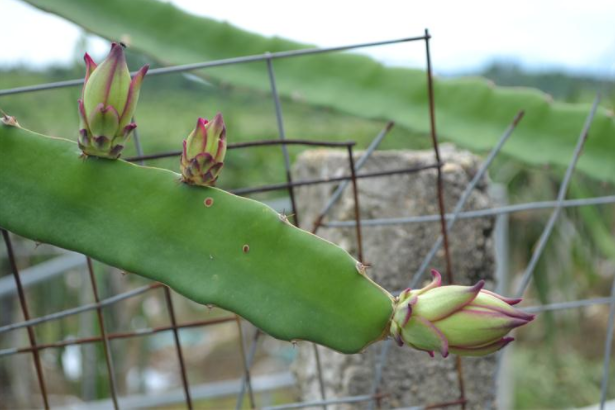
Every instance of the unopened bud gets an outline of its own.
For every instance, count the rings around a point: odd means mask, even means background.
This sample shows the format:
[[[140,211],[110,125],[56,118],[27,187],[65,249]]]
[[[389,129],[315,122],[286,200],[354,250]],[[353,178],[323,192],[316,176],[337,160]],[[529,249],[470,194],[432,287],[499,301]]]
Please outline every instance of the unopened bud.
[[[504,347],[514,339],[506,336],[512,329],[526,324],[534,319],[534,315],[528,314],[512,307],[520,299],[508,299],[489,291],[483,290],[484,281],[479,281],[475,286],[441,286],[441,278],[439,272],[432,270],[433,281],[423,289],[403,291],[400,296],[390,328],[391,335],[400,345],[407,344],[416,349],[426,351],[433,356],[433,351],[439,351],[444,358],[450,353],[465,356],[483,356],[494,352]]]
[[[185,183],[204,186],[210,186],[214,184],[220,173],[224,163],[224,159],[226,152],[226,128],[221,114],[218,113],[211,122],[201,118],[198,119],[196,127],[183,143],[183,149],[180,164],[182,179]]]
[[[131,132],[136,128],[136,124],[131,122],[136,106],[142,81],[148,69],[148,65],[142,67],[132,80],[126,62],[123,49],[119,44],[113,43],[109,55],[98,67],[87,53],[84,57],[86,64],[86,75],[81,98],[79,102],[80,128],[78,143],[85,155],[116,159],[124,147]]]

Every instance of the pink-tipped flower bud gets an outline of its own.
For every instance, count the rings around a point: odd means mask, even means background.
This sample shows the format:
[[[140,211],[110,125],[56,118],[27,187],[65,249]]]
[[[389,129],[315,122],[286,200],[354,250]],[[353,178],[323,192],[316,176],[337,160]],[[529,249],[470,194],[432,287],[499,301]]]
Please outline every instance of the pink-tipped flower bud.
[[[506,336],[512,329],[526,324],[534,319],[534,315],[528,314],[512,307],[520,299],[509,299],[483,289],[484,280],[473,286],[441,286],[441,275],[432,269],[433,281],[427,286],[418,290],[406,290],[400,295],[390,327],[390,333],[399,345],[407,344],[414,348],[428,352],[431,356],[437,350],[444,358],[450,353],[465,356],[483,356],[494,352],[504,347],[514,339]]]
[[[123,49],[119,44],[113,42],[109,55],[98,67],[87,53],[83,56],[86,63],[86,74],[81,98],[79,102],[80,130],[78,142],[83,154],[107,158],[118,158],[131,132],[136,128],[136,124],[131,121],[136,108],[142,81],[149,67],[148,65],[142,67],[132,80],[126,62]]]
[[[224,163],[224,159],[226,152],[226,128],[221,114],[219,112],[210,123],[204,118],[198,118],[196,127],[183,143],[183,149],[180,162],[183,183],[205,186],[210,186],[214,184],[220,173]]]

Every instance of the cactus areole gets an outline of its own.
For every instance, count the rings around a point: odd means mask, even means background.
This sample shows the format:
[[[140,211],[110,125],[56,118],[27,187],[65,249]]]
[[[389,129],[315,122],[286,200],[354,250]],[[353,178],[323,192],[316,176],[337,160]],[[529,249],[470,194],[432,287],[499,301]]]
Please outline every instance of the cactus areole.
[[[482,290],[482,284],[472,287],[430,285],[425,289],[405,292],[397,299],[367,277],[356,260],[340,247],[284,222],[275,211],[262,203],[239,197],[215,188],[179,183],[180,175],[169,171],[92,157],[80,158],[80,148],[74,143],[64,139],[48,137],[13,126],[0,126],[0,226],[21,236],[85,254],[110,265],[164,283],[179,293],[201,304],[212,304],[237,313],[274,337],[284,340],[310,340],[343,353],[356,353],[391,334],[397,340],[420,350],[446,352],[471,355],[487,354],[506,344],[505,332],[532,319],[509,306],[511,302]]]

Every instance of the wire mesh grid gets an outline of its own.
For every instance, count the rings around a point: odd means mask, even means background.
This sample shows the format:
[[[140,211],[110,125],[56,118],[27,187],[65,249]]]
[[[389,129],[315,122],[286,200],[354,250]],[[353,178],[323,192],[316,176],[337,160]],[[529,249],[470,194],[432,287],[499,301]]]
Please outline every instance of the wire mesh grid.
[[[363,262],[362,227],[429,222],[440,222],[441,233],[410,282],[410,287],[416,287],[436,253],[443,246],[446,265],[446,277],[449,283],[454,283],[448,240],[448,234],[457,220],[552,208],[551,214],[524,274],[516,295],[522,296],[531,281],[534,270],[563,208],[615,203],[615,195],[584,199],[566,200],[566,195],[572,174],[588,135],[599,101],[598,95],[589,113],[555,201],[537,202],[463,212],[464,207],[470,195],[523,117],[523,112],[519,112],[513,119],[466,188],[450,214],[445,214],[441,160],[437,134],[429,33],[427,29],[422,36],[328,48],[307,49],[234,58],[150,70],[149,75],[162,75],[223,66],[265,61],[275,110],[279,139],[230,144],[228,149],[244,149],[257,146],[279,145],[282,150],[286,183],[236,189],[230,192],[241,195],[280,190],[286,190],[290,199],[293,223],[298,226],[299,217],[294,189],[299,186],[340,183],[313,223],[311,231],[316,234],[320,229],[355,227],[358,259]],[[353,152],[354,142],[322,142],[286,138],[282,108],[276,85],[274,63],[275,59],[296,58],[307,55],[336,52],[408,42],[423,42],[425,47],[426,67],[426,81],[429,107],[430,133],[435,162],[424,166],[369,173],[358,173],[394,125],[388,122],[355,164]],[[240,317],[230,314],[219,318],[186,322],[179,322],[169,288],[159,283],[153,283],[100,300],[91,259],[86,256],[63,255],[43,268],[46,273],[60,273],[68,267],[86,263],[95,302],[34,318],[30,317],[21,274],[18,268],[10,234],[2,228],[2,233],[24,321],[0,326],[0,335],[19,329],[27,329],[29,345],[0,350],[0,357],[30,353],[33,359],[43,407],[50,408],[49,396],[40,356],[42,350],[77,345],[102,343],[110,392],[110,405],[117,409],[131,406],[128,400],[119,397],[109,341],[147,336],[163,332],[172,332],[183,393],[179,396],[154,399],[148,404],[152,406],[183,402],[189,408],[193,408],[193,389],[188,380],[180,335],[180,329],[199,328],[232,322],[236,323],[239,335],[238,351],[243,362],[243,376],[237,388],[236,408],[242,408],[246,395],[251,408],[257,408],[251,371],[259,340],[265,336],[258,329],[248,338]],[[437,169],[438,214],[398,218],[361,219],[357,183],[361,178],[382,178],[393,175],[420,172],[427,169]],[[158,287],[162,289],[170,324],[131,332],[107,332],[103,318],[104,309],[120,302],[155,291]],[[347,150],[348,174],[344,176],[295,181],[292,177],[288,145],[331,147],[343,148]],[[264,407],[270,409],[285,409],[317,407],[339,404],[368,403],[370,408],[380,407],[382,398],[387,395],[386,386],[381,385],[383,368],[391,345],[390,340],[381,343],[371,388],[368,394],[334,398],[326,397],[323,378],[323,369],[317,344],[313,346],[321,399]],[[33,327],[89,311],[96,311],[100,336],[84,337],[50,343],[37,343]],[[599,304],[610,304],[600,399],[600,406],[604,407],[608,385],[610,350],[615,324],[615,280],[609,297],[588,299],[528,307],[523,310],[533,313],[577,308]],[[325,217],[350,184],[354,203],[354,221],[325,221]],[[465,408],[467,401],[465,394],[462,364],[458,357],[455,364],[457,371],[458,399],[408,408],[414,409],[443,408],[454,406]],[[83,79],[1,90],[0,96],[33,92],[82,85]],[[126,160],[143,164],[156,159],[179,156],[181,152],[143,154],[137,133],[134,139],[138,155]],[[496,372],[492,389],[497,389]],[[502,360],[501,353],[497,362],[498,370]]]

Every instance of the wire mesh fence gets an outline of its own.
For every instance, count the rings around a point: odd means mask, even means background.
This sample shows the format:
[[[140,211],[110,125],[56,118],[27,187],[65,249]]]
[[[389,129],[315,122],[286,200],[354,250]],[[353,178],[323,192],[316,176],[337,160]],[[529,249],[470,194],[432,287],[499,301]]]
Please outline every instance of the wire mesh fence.
[[[362,230],[380,226],[432,222],[439,222],[441,234],[423,260],[420,269],[413,274],[409,286],[413,288],[419,284],[436,253],[443,247],[446,263],[446,277],[449,283],[455,282],[447,236],[458,220],[546,209],[551,209],[550,216],[516,292],[517,297],[523,295],[533,277],[536,265],[544,250],[563,208],[615,203],[615,195],[582,199],[565,199],[570,181],[588,135],[599,101],[597,96],[588,115],[555,200],[468,211],[464,211],[468,198],[523,118],[523,111],[515,116],[462,194],[451,213],[445,212],[441,159],[437,134],[429,33],[426,29],[424,35],[387,41],[256,55],[151,70],[149,75],[163,75],[237,64],[264,62],[274,106],[278,131],[278,139],[230,144],[229,149],[243,150],[261,146],[280,146],[285,174],[285,183],[243,187],[232,191],[239,196],[272,191],[285,191],[290,199],[290,219],[298,226],[300,217],[294,188],[319,184],[337,184],[336,188],[312,224],[311,231],[316,234],[320,229],[354,228],[357,242],[357,259],[363,262]],[[346,397],[326,397],[322,372],[327,363],[321,363],[318,346],[313,346],[320,388],[320,400],[288,403],[271,406],[256,402],[256,392],[291,386],[293,381],[289,374],[253,378],[251,372],[260,340],[267,337],[257,329],[248,328],[238,316],[230,314],[205,320],[184,321],[176,311],[171,291],[161,283],[152,283],[102,299],[97,287],[92,260],[86,256],[67,254],[28,269],[27,274],[19,270],[14,250],[12,234],[2,229],[12,277],[10,283],[6,276],[0,279],[0,295],[17,294],[24,320],[0,326],[0,336],[23,328],[28,332],[28,346],[16,346],[0,350],[0,360],[20,354],[31,355],[40,392],[40,405],[50,409],[48,381],[41,363],[41,352],[70,346],[102,344],[110,394],[109,401],[98,403],[103,407],[124,408],[176,404],[182,402],[189,408],[195,408],[195,400],[222,395],[236,394],[235,408],[243,408],[246,401],[251,408],[286,409],[316,407],[326,408],[330,405],[365,403],[371,408],[380,407],[382,398],[387,395],[387,387],[382,384],[382,373],[391,344],[389,340],[373,348],[380,349],[370,390],[361,395]],[[308,140],[287,139],[282,106],[277,90],[274,62],[279,59],[298,58],[308,55],[345,51],[400,43],[424,43],[426,63],[426,84],[428,97],[431,141],[435,162],[424,166],[367,173],[362,173],[361,169],[394,125],[387,123],[355,163],[354,142],[323,142]],[[159,333],[171,333],[182,389],[158,396],[122,397],[118,391],[111,341],[151,336]],[[416,173],[435,168],[437,175],[438,214],[396,218],[362,219],[357,184],[363,178],[385,178],[395,175]],[[191,385],[186,368],[186,360],[180,329],[214,327],[224,323],[236,323],[239,339],[236,354],[241,357],[243,372],[242,379],[233,384]],[[31,317],[24,289],[32,284],[42,282],[75,266],[86,266],[94,302],[36,317]],[[169,317],[169,324],[127,332],[110,331],[105,326],[104,311],[116,304],[154,292],[163,291],[165,308]],[[306,180],[294,180],[291,173],[291,161],[288,149],[291,145],[307,147],[332,147],[347,150],[347,174],[340,176]],[[96,312],[99,336],[72,338],[49,343],[39,343],[35,333],[36,326],[79,315],[86,312]],[[603,407],[607,396],[611,346],[615,321],[615,281],[611,296],[528,307],[523,310],[537,312],[573,309],[600,304],[611,305],[605,342],[601,396],[596,398]],[[403,403],[411,409],[458,407],[464,408],[467,403],[464,387],[462,363],[456,359],[458,396],[456,400],[423,404]],[[328,214],[350,184],[354,205],[354,221],[326,221]],[[0,90],[0,97],[82,85],[82,79]],[[179,157],[180,151],[144,153],[135,133],[137,155],[126,160],[144,165],[161,158]],[[494,385],[486,388],[497,389],[495,374]],[[499,354],[498,366],[502,358]]]

